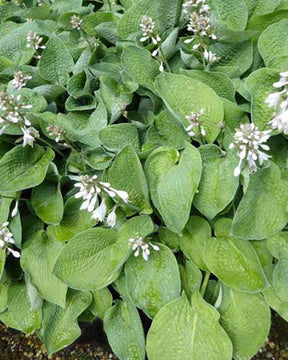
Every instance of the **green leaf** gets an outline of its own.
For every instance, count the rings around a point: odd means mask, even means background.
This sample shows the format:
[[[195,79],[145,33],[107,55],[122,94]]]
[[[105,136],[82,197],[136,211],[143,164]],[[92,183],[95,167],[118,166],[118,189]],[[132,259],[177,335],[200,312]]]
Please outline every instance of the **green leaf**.
[[[31,282],[36,288],[41,296],[48,301],[64,308],[66,298],[67,286],[58,279],[52,272],[56,259],[63,246],[59,243],[47,237],[45,231],[40,231],[35,233],[32,237],[25,242],[21,256],[21,265],[24,270],[29,276]]]
[[[133,92],[125,86],[117,81],[111,77],[107,75],[102,75],[100,78],[101,87],[100,85],[100,93],[102,97],[104,103],[108,111],[111,116],[111,123],[115,122],[122,114],[123,110],[132,102],[133,96]]]
[[[128,301],[124,301],[116,300],[116,304],[107,311],[104,318],[104,328],[113,351],[120,360],[145,360],[145,340],[141,320],[136,308]]]
[[[200,270],[197,265],[194,264],[193,261],[186,259],[185,264],[185,266],[181,265],[179,265],[179,269],[181,278],[182,289],[184,290],[189,300],[190,299],[191,299],[192,294],[200,290],[200,288],[202,280],[202,274]]]
[[[219,57],[219,59],[210,69],[217,72],[223,72],[232,78],[240,76],[249,69],[252,64],[253,58],[253,45],[252,41],[245,41],[243,42],[238,42],[234,44],[226,43],[222,43],[218,42],[211,45],[209,49]]]
[[[113,230],[100,228],[93,228],[74,236],[62,250],[57,258],[53,273],[71,288],[82,290],[97,290],[103,288],[113,282],[118,276],[122,265],[130,249],[129,239],[122,241],[118,241],[117,233]]]
[[[189,220],[186,225],[181,237],[179,237],[179,244],[181,249],[187,258],[193,261],[197,266],[203,270],[208,271],[208,269],[204,261],[204,256],[205,248],[206,244],[211,241],[211,228],[208,222],[204,219],[197,216],[191,216]]]
[[[39,66],[40,75],[46,80],[59,85],[65,85],[69,78],[69,72],[72,72],[74,67],[74,62],[72,57],[66,48],[64,43],[60,39],[57,35],[53,34],[48,41],[40,59]]]
[[[103,289],[92,291],[91,292],[93,299],[92,303],[89,308],[89,312],[90,310],[93,315],[102,319],[104,319],[104,316],[107,310],[111,307],[113,298],[111,293],[108,288],[103,288]]]
[[[263,297],[259,294],[249,294],[236,291],[223,286],[223,296],[221,305],[218,310],[220,313],[220,323],[231,339],[233,346],[233,359],[238,360],[250,360],[257,352],[260,347],[264,344],[269,332],[271,320],[270,309]]]
[[[33,188],[31,198],[32,205],[34,210],[39,218],[45,222],[49,224],[59,224],[61,220],[63,215],[64,207],[58,176],[50,175],[46,177],[43,183],[38,186]]]
[[[181,233],[187,222],[189,217],[192,201],[200,180],[202,168],[201,159],[198,150],[188,143],[184,150],[180,153],[173,148],[165,147],[161,147],[151,153],[146,162],[145,167],[145,171],[150,191],[152,201],[162,217],[167,227],[171,230],[177,233]]]
[[[222,102],[213,90],[206,85],[199,81],[183,75],[173,74],[164,72],[157,77],[155,86],[160,96],[171,113],[177,118],[187,127],[190,124],[186,118],[192,112],[199,113],[201,109],[204,109],[204,123],[203,125],[207,135],[205,137],[207,141],[213,143],[219,133],[220,129],[217,125],[223,120],[224,112]]]
[[[66,305],[65,309],[46,301],[43,308],[43,341],[48,352],[48,354],[52,354],[69,345],[77,339],[81,335],[81,331],[78,325],[77,318],[90,304],[92,300],[92,295],[88,292],[80,292],[69,290],[67,297]]]
[[[159,113],[156,117],[153,124],[149,129],[147,133],[147,137],[150,142],[154,144],[165,146],[170,146],[175,148],[178,150],[185,148],[186,143],[190,141],[190,138],[185,129],[182,123],[177,119],[166,109]]]
[[[202,82],[209,87],[214,90],[219,97],[225,98],[233,102],[235,101],[235,89],[233,84],[228,75],[224,73],[211,72],[200,70],[188,70],[180,69],[180,73],[187,76],[191,77]]]
[[[287,208],[288,200],[287,181],[281,180],[281,172],[277,165],[270,162],[269,166],[258,171],[252,175],[247,189],[237,209],[233,222],[232,230],[234,235],[246,239],[260,240],[270,237],[274,235],[284,228],[288,221],[288,217]],[[253,206],[253,212],[250,211]]]
[[[271,25],[266,29],[264,30],[259,39],[258,47],[262,57],[265,63],[266,67],[270,67],[278,71],[286,71],[288,64],[287,38],[285,35],[288,29],[288,20],[285,19]]]
[[[41,310],[33,311],[31,310],[31,306],[28,295],[26,285],[24,282],[12,282],[9,287],[8,292],[8,307],[9,313],[11,317],[21,331],[28,334],[33,332],[41,327],[42,315]]]
[[[273,113],[274,109],[268,106],[265,101],[269,94],[273,93],[275,90],[273,83],[279,80],[279,73],[271,69],[263,68],[255,71],[248,77],[245,83],[245,87],[247,88],[250,93],[252,97],[251,108],[253,123],[258,126],[260,130],[264,130],[268,123],[272,118]]]
[[[47,231],[49,236],[58,241],[67,241],[79,232],[89,229],[95,225],[95,220],[91,219],[91,213],[85,210],[79,210],[82,203],[82,199],[69,198],[65,204],[64,213],[63,217],[59,225],[49,225]]]
[[[164,305],[180,296],[181,285],[180,276],[176,259],[175,257],[169,248],[161,244],[157,244],[161,250],[155,251],[151,250],[148,261],[145,261],[141,256],[137,257],[131,256],[126,263],[125,267],[126,285],[126,290],[129,297],[133,304],[144,311],[149,317],[153,318],[163,305]]]
[[[248,10],[244,0],[235,1],[233,0],[213,0],[212,3],[216,9],[218,17],[217,23],[224,24],[228,29],[235,30],[244,30],[248,19]]]
[[[229,235],[228,231],[231,230],[231,224],[232,222],[229,218],[220,220],[227,231],[227,233],[222,233],[216,230],[217,237],[206,243],[206,246],[204,256],[204,260],[210,271],[231,288],[239,291],[248,292],[259,292],[263,290],[267,287],[268,283],[262,268],[261,264],[253,247],[248,241],[244,241],[236,237]]]
[[[223,329],[219,324],[219,314],[214,308],[203,300],[197,291],[192,295],[191,304],[185,295],[180,298],[173,301],[163,307],[158,313],[154,319],[148,333],[147,340],[147,351],[149,360],[192,360],[231,360],[232,356],[232,346],[229,338]]]
[[[225,153],[220,148],[215,145],[205,145],[198,148],[201,155],[203,164],[203,169],[200,183],[193,202],[195,206],[203,215],[209,219],[212,219],[232,201],[238,188],[239,178],[232,176],[234,168],[238,165],[238,158],[234,152],[229,151]]]
[[[111,125],[104,128],[100,131],[99,136],[103,146],[107,149],[111,151],[116,152],[120,151],[126,146],[130,145],[137,150],[140,150],[140,144],[138,132],[136,125],[125,123],[120,123],[122,124]]]
[[[0,281],[0,313],[2,313],[7,309],[8,305],[8,290],[10,282],[10,280],[5,272],[4,272]]]
[[[29,146],[24,147],[21,145],[15,147],[4,155],[0,162],[0,192],[14,192],[33,187],[39,185],[44,180],[49,164],[54,158],[54,153],[49,147],[46,151],[41,147],[35,144],[33,148]]]
[[[129,204],[134,206],[138,209],[143,213],[151,213],[152,211],[150,204],[148,193],[148,189],[145,177],[141,163],[135,151],[131,146],[127,146],[118,154],[113,163],[109,171],[109,180],[112,186],[117,189],[126,191],[129,196]],[[129,211],[135,212],[135,210],[128,210]]]
[[[154,89],[154,81],[155,77],[159,74],[159,64],[156,60],[151,57],[151,54],[148,50],[134,46],[125,46],[122,55],[121,59],[122,65],[127,74],[132,78],[134,82],[153,91]]]
[[[71,96],[68,97],[65,103],[65,108],[66,106],[67,111],[75,112],[80,111],[86,111],[91,110],[96,108],[97,102],[94,96],[93,96],[89,94],[85,94],[81,96],[76,98],[75,98]]]

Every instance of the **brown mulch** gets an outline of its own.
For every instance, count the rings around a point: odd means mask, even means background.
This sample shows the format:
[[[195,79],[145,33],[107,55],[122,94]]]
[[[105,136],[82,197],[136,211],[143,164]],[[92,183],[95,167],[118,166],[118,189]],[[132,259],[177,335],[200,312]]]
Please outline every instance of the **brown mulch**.
[[[26,335],[20,332],[8,328],[0,322],[0,359],[3,360],[67,360],[89,360],[93,359],[100,360],[117,360],[116,356],[111,351],[108,345],[100,345],[95,342],[84,343],[75,343],[63,350],[53,355],[48,356],[45,348],[36,335]]]
[[[83,336],[81,342],[75,343],[63,350],[53,355],[48,356],[45,348],[36,335],[25,335],[17,331],[8,328],[0,322],[0,359],[3,360],[74,360],[117,360],[117,358],[111,351],[108,344],[103,341],[104,345],[100,345],[95,341],[91,341],[91,337]],[[270,335],[265,344],[259,351],[253,360],[264,360],[268,359],[275,360],[288,360],[288,323],[276,314],[274,314]],[[96,335],[93,339],[98,340]]]

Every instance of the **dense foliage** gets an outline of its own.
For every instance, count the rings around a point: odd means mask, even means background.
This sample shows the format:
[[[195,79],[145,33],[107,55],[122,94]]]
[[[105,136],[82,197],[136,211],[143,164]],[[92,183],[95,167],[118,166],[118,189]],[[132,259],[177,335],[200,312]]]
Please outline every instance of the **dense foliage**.
[[[147,352],[148,360],[250,360],[269,334],[271,307],[288,321],[288,179],[288,50],[287,46],[288,0],[107,0],[101,1],[71,0],[23,0],[7,2],[2,0],[0,7],[0,283],[0,320],[9,326],[27,333],[36,332],[51,354],[73,342],[80,334],[78,320],[91,321],[96,317],[102,318],[109,342],[120,360],[144,360]]]

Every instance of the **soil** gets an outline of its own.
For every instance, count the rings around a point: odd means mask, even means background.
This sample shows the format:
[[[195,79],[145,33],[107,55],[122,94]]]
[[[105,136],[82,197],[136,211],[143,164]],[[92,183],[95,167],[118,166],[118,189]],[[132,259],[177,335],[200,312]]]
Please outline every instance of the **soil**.
[[[107,342],[107,339],[103,330],[102,321],[96,320],[93,324],[81,323],[82,335],[77,341],[65,349],[53,355],[48,356],[45,348],[36,335],[25,335],[17,331],[8,328],[0,322],[0,359],[3,360],[83,360],[117,360],[117,358],[112,352]],[[288,360],[288,323],[281,318],[277,314],[273,314],[273,320],[270,334],[266,341],[265,346],[263,346],[252,360],[264,360],[268,359],[275,360]]]

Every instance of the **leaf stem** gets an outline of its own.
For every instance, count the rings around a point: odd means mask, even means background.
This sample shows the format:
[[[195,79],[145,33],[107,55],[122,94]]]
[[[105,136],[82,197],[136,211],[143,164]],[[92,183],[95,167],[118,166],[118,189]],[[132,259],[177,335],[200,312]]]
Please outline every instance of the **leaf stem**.
[[[208,283],[210,276],[211,273],[210,272],[206,272],[205,275],[201,288],[200,293],[202,296],[203,297],[204,297]]]

